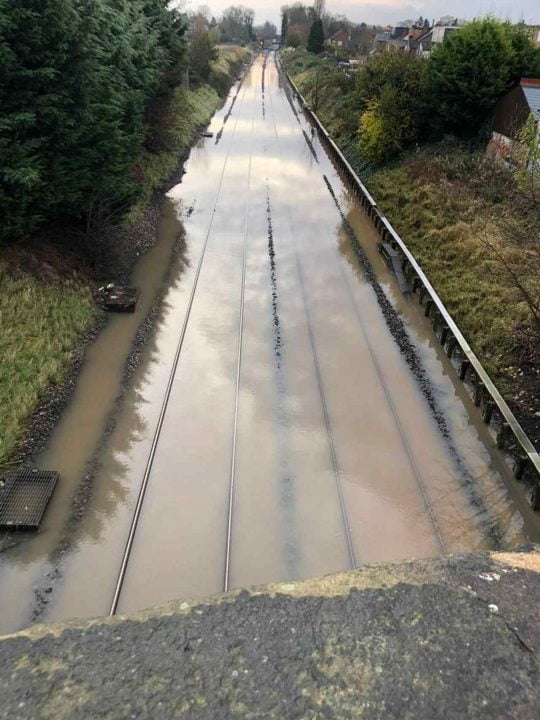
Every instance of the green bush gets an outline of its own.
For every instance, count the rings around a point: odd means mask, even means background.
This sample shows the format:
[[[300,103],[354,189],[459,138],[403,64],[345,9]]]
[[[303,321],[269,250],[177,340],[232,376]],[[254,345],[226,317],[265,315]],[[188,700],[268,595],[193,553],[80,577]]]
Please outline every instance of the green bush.
[[[398,153],[423,135],[429,116],[429,108],[427,86],[427,61],[412,55],[399,53],[385,53],[371,57],[361,68],[358,74],[355,91],[360,112],[359,129],[359,151],[369,161],[378,164]]]
[[[322,19],[316,18],[311,25],[307,41],[307,50],[312,53],[317,54],[321,53],[324,46],[324,33]]]

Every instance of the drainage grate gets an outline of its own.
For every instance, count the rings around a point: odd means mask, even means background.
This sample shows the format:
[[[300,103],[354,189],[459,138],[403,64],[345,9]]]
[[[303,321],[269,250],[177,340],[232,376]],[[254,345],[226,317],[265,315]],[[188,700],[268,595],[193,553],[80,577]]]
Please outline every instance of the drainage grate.
[[[37,529],[39,525],[59,477],[59,473],[55,471],[47,471],[25,468],[7,472],[3,478],[4,487],[0,491],[0,528],[21,529]]]

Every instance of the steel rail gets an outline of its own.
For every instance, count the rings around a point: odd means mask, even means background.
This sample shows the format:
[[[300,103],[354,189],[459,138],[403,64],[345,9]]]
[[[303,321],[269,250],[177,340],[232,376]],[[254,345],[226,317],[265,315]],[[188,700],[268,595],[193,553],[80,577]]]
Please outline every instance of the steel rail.
[[[383,372],[361,320],[358,307],[353,295],[350,283],[342,266],[338,261],[339,268],[348,292],[351,304],[356,315],[359,326],[364,337],[382,390],[398,431],[412,471],[427,512],[429,516],[440,548],[443,553],[448,553],[447,545],[438,523],[428,491],[422,478],[422,474],[417,464],[404,427],[396,408],[387,385]]]
[[[343,482],[332,430],[324,386],[307,300],[303,275],[296,240],[293,230],[293,222],[289,204],[287,210],[299,280],[300,289],[305,313],[309,339],[313,358],[316,377],[330,453],[342,519],[345,531],[345,537],[350,564],[352,568],[356,567],[357,563],[343,490]],[[270,102],[275,136],[280,153],[284,153],[275,119],[275,114],[271,88],[268,92]]]
[[[400,438],[419,492],[428,515],[439,547],[444,555],[448,552],[446,543],[443,536],[435,515],[434,509],[418,466],[404,428],[388,388],[384,375],[362,322],[356,302],[354,298],[350,284],[342,265],[337,258],[337,264],[345,285],[349,299],[374,367],[376,375]]]
[[[226,156],[224,160],[212,209],[210,220],[199,258],[181,330],[157,422],[136,503],[126,543],[111,605],[109,615],[113,617],[116,613],[126,574],[136,532],[161,432],[185,336],[190,315],[209,238],[212,229],[216,208],[219,200],[226,168],[230,155],[239,118],[236,118]],[[247,86],[245,86],[241,102],[243,102],[247,91]]]
[[[252,119],[246,194],[246,204],[244,222],[244,231],[241,290],[239,317],[236,379],[232,447],[229,480],[229,492],[224,572],[223,588],[225,592],[229,589],[233,510],[235,482],[237,435],[239,408],[239,400],[242,358],[244,320],[246,270],[250,201],[249,203],[251,178],[253,141],[255,121],[255,108]]]
[[[436,518],[432,503],[420,470],[417,464],[404,427],[387,384],[386,379],[361,318],[359,310],[351,288],[350,281],[338,259],[340,271],[351,303],[373,364],[376,374],[400,437],[418,488],[435,533],[441,551],[446,554],[448,549]]]
[[[433,304],[446,324],[462,354],[473,370],[482,386],[489,395],[513,434],[525,458],[530,462],[536,474],[535,482],[539,492],[537,502],[540,506],[540,456],[531,441],[477,357],[431,283],[409,249],[380,208],[317,116],[310,107],[292,79],[280,63],[283,73],[304,109],[314,121],[324,139],[338,160],[349,180],[359,193],[376,228],[383,237],[389,236],[399,248],[405,260],[409,265],[429,296]]]

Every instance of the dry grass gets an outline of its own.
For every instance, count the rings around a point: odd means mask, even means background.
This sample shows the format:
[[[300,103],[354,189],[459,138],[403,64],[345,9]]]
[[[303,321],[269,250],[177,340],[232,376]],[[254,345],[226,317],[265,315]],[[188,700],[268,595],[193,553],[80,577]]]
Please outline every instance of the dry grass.
[[[0,258],[0,345],[2,349],[0,367],[0,405],[2,412],[0,427],[0,469],[13,451],[42,392],[52,382],[57,383],[61,381],[68,366],[78,337],[90,326],[94,317],[94,306],[89,286],[75,276],[64,278],[50,276],[45,280],[23,271],[13,272]]]
[[[218,45],[217,47],[219,55],[217,60],[212,65],[212,69],[226,73],[231,75],[231,68],[238,65],[246,60],[250,53],[248,49],[242,47],[231,45]]]
[[[505,222],[522,222],[522,216],[512,217],[517,211],[511,197],[511,184],[500,193],[495,190],[505,178],[499,178],[495,167],[491,177],[482,157],[477,155],[476,173],[462,172],[453,165],[447,166],[424,151],[395,167],[374,173],[370,183],[370,189],[412,251],[488,371],[497,381],[503,392],[515,392],[520,353],[524,345],[533,347],[538,343],[529,309],[523,296],[494,252],[486,244],[486,240],[527,281],[533,294],[540,295],[540,256],[537,252],[509,241]],[[522,407],[530,411],[538,408]]]

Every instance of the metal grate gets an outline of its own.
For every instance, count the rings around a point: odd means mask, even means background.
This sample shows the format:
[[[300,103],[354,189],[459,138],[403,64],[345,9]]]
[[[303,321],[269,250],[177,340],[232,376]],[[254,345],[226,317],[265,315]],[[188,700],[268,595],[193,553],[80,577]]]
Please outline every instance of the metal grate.
[[[46,471],[28,468],[24,468],[7,472],[3,478],[3,489],[0,485],[0,528],[19,529],[37,529],[40,523],[48,503],[59,478],[59,473],[55,471]]]

